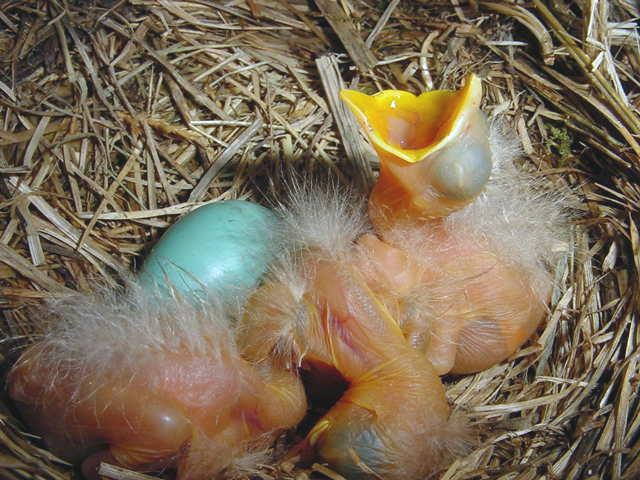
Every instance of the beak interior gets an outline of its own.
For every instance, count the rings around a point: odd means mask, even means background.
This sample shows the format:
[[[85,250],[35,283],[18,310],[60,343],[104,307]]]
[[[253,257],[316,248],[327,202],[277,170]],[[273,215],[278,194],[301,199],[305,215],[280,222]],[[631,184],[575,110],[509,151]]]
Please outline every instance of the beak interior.
[[[443,90],[427,92],[417,96],[409,92],[394,90],[386,90],[372,96],[350,90],[341,90],[341,97],[358,118],[370,137],[376,149],[411,163],[419,162],[427,155],[441,148],[449,139],[461,130],[466,111],[479,106],[482,92],[480,79],[472,74],[468,78],[464,87],[456,92]]]

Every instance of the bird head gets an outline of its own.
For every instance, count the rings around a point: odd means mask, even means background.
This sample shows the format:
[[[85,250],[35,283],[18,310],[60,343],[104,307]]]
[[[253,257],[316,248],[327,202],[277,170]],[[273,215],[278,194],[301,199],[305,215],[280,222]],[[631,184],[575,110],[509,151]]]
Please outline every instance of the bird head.
[[[388,223],[397,218],[431,219],[445,216],[467,205],[482,192],[489,178],[492,164],[487,123],[479,108],[482,95],[481,79],[471,73],[459,91],[439,90],[427,92],[417,96],[409,92],[394,90],[386,90],[371,96],[352,90],[341,90],[341,98],[356,116],[372,143],[381,160],[380,176],[370,198],[370,208],[374,223]]]

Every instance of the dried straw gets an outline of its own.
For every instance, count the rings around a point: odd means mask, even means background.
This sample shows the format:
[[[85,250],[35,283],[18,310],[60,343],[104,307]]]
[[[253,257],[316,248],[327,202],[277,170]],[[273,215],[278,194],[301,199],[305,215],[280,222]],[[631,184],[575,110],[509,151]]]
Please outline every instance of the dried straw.
[[[384,87],[415,91],[456,87],[470,69],[483,77],[486,91],[484,109],[490,115],[506,115],[515,127],[527,152],[526,165],[552,181],[579,189],[584,215],[575,232],[578,255],[562,265],[552,310],[540,334],[509,361],[477,375],[447,379],[448,396],[456,407],[466,410],[481,434],[479,447],[441,474],[440,479],[640,479],[639,331],[638,314],[640,255],[639,215],[640,195],[640,41],[636,23],[640,10],[633,0],[432,1],[424,2],[239,0],[224,2],[159,0],[82,1],[66,0],[3,1],[0,7],[0,280],[4,339],[27,337],[39,328],[28,312],[32,304],[69,289],[86,290],[94,277],[114,282],[118,271],[134,264],[147,245],[181,214],[204,202],[229,198],[261,200],[264,189],[277,188],[283,162],[303,170],[323,169],[364,183],[377,168],[335,97],[341,84],[371,92]],[[0,425],[0,477],[69,479],[71,468],[38,446],[8,409],[3,409]],[[281,468],[263,467],[262,478],[305,478],[319,474],[340,478],[319,464],[305,469],[285,462]],[[111,478],[144,478],[106,465],[102,473]],[[3,354],[8,363],[16,356],[16,341],[5,341]]]

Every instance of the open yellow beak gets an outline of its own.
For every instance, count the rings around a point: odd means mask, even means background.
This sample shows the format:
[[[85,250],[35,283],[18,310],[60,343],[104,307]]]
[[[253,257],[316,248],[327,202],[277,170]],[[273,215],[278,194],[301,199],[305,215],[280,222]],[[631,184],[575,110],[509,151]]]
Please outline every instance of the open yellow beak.
[[[341,97],[357,117],[369,137],[381,160],[380,176],[370,199],[370,213],[374,224],[378,223],[374,217],[384,215],[384,223],[388,225],[399,218],[429,219],[445,216],[471,202],[484,188],[489,178],[492,163],[487,123],[479,107],[482,95],[481,79],[470,73],[464,86],[458,91],[437,90],[416,96],[405,91],[387,90],[371,96],[355,91],[341,90]]]
[[[380,155],[386,153],[410,163],[417,163],[441,148],[462,132],[464,126],[465,114],[471,110],[479,108],[482,95],[481,79],[470,73],[463,88],[458,91],[436,90],[416,96],[409,92],[394,90],[386,90],[372,96],[351,90],[342,90],[339,95],[356,115],[367,132],[374,146]]]

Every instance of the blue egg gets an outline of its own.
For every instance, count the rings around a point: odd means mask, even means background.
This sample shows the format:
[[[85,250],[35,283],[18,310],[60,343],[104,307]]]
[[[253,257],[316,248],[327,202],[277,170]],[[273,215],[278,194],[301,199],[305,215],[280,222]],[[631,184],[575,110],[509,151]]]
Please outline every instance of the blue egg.
[[[222,301],[229,301],[255,286],[277,253],[277,243],[278,219],[269,209],[248,201],[233,200],[208,204],[188,213],[167,230],[150,252],[139,273],[139,278],[144,287],[166,289],[168,284],[186,296],[205,298],[213,295]]]

